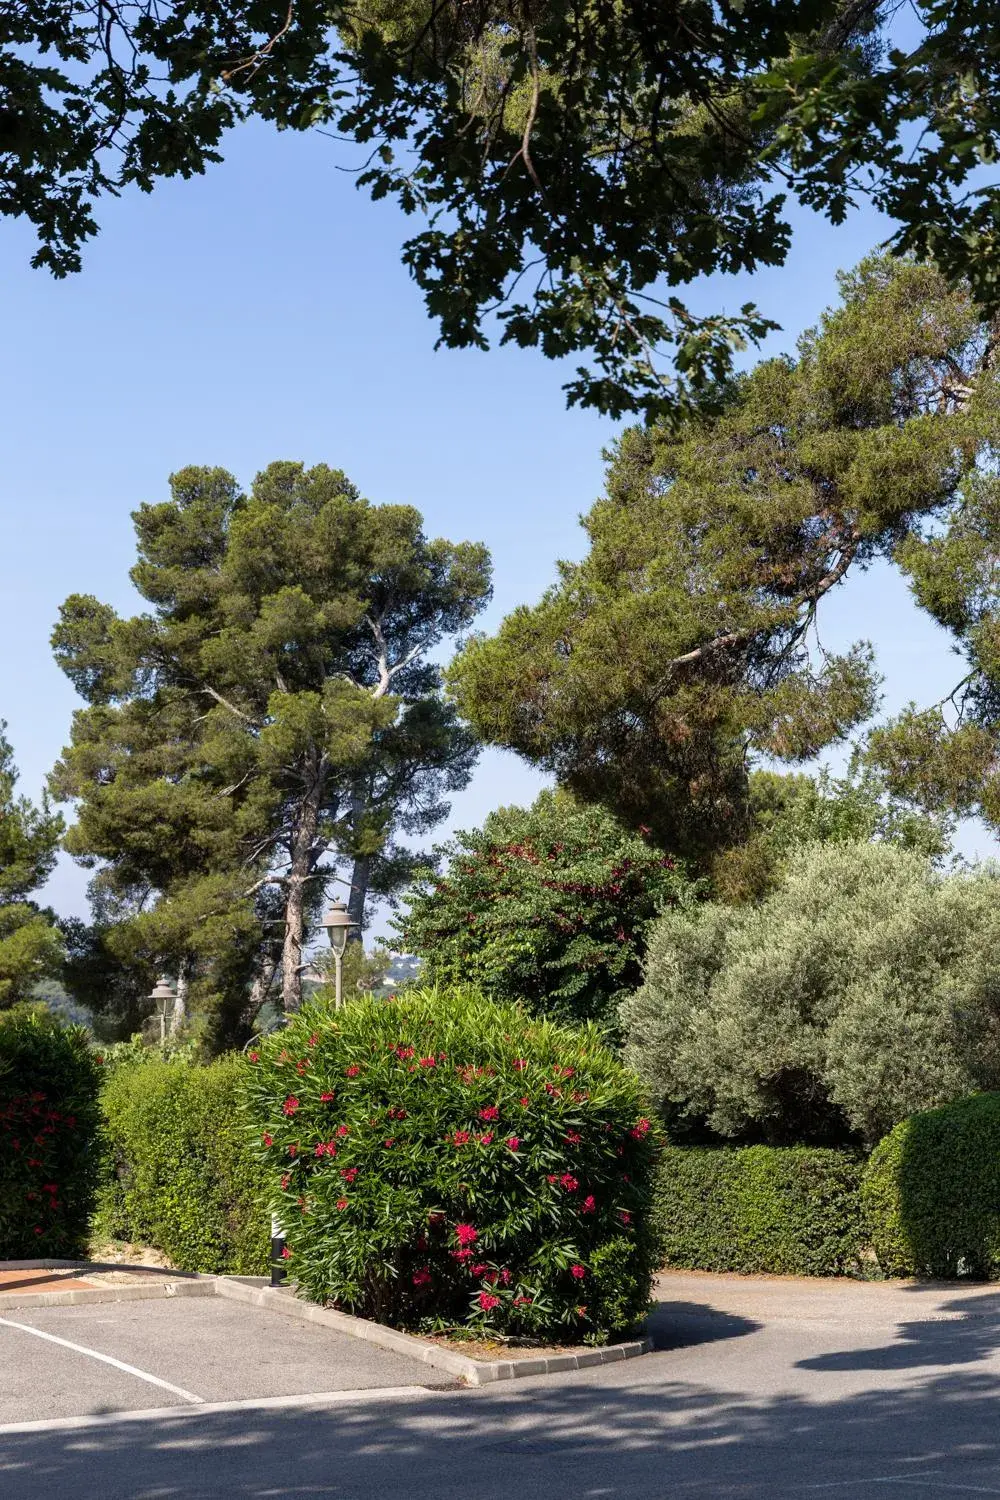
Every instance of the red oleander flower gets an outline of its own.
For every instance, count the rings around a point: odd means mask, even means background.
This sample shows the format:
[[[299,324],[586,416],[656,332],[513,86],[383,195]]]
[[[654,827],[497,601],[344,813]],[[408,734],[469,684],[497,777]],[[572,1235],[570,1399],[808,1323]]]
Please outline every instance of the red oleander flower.
[[[339,1126],[338,1125],[336,1133],[339,1137],[346,1137],[350,1132],[350,1126],[343,1124]]]
[[[511,1151],[518,1151],[520,1144],[520,1139],[516,1136],[512,1136],[506,1139],[506,1144]]]
[[[320,1095],[320,1102],[332,1102],[336,1096],[333,1092],[325,1092]]]
[[[492,1285],[496,1283],[498,1271],[491,1269],[487,1269],[483,1274],[483,1278],[488,1284]]]
[[[249,1060],[253,1063],[259,1062],[260,1054],[255,1051],[248,1054]],[[103,1059],[98,1059],[99,1063]]]
[[[530,1101],[528,1097],[523,1097],[518,1100],[522,1108],[528,1108]]]
[[[498,1119],[499,1115],[499,1110],[496,1106],[483,1107],[479,1112],[479,1117],[485,1121],[492,1121]]]
[[[509,1285],[512,1279],[510,1270],[506,1268],[502,1268],[499,1273],[499,1278],[502,1284],[505,1286]]]
[[[586,1305],[578,1305],[576,1309],[577,1314],[581,1317],[585,1317],[587,1313],[587,1309]]]
[[[581,1214],[589,1214],[596,1212],[596,1203],[593,1195],[588,1195],[582,1204],[580,1210]]]
[[[650,1127],[650,1123],[648,1119],[642,1118],[637,1123],[629,1132],[633,1139],[640,1140],[648,1133]]]
[[[556,1183],[559,1179],[558,1174],[547,1174],[547,1180],[550,1185]]]
[[[470,1133],[466,1131],[456,1130],[453,1139],[455,1146],[460,1146],[468,1143],[470,1139]]]
[[[623,1224],[627,1226],[631,1223],[631,1214],[625,1210],[620,1210],[620,1217]]]
[[[436,1059],[432,1056],[419,1058],[419,1066],[422,1068],[432,1068],[436,1066]]]
[[[280,1185],[282,1190],[287,1189],[290,1179],[290,1174],[284,1174],[280,1180]]]
[[[522,1058],[515,1058],[512,1064],[513,1068],[518,1071],[523,1071],[527,1066],[527,1060]]]
[[[455,1226],[455,1235],[460,1245],[464,1247],[472,1244],[478,1239],[478,1232],[475,1227],[469,1224],[461,1223]]]
[[[481,1276],[489,1269],[487,1263],[480,1263],[471,1267],[471,1273],[475,1276]]]
[[[581,1136],[576,1131],[568,1131],[564,1138],[565,1143],[572,1145],[581,1144]]]
[[[519,1295],[513,1299],[514,1305],[531,1305],[533,1299],[529,1296]]]
[[[484,1291],[480,1293],[478,1299],[480,1307],[484,1311],[489,1311],[496,1307],[500,1304],[500,1298]]]
[[[262,1136],[262,1142],[265,1147],[270,1147],[273,1143],[273,1136],[265,1132]]]
[[[560,1179],[562,1187],[568,1192],[573,1192],[577,1190],[579,1185],[578,1180],[572,1174],[566,1173]]]
[[[339,1210],[347,1209],[348,1201],[345,1197],[337,1200],[335,1207]]]
[[[351,1065],[345,1069],[345,1076],[352,1078],[358,1076],[360,1072],[360,1067],[357,1065]]]
[[[300,1108],[300,1101],[294,1096],[289,1095],[285,1100],[283,1106],[283,1111],[286,1116],[292,1116]]]
[[[296,1065],[296,1071],[299,1076],[304,1076],[309,1066],[308,1060],[303,1058]]]
[[[291,1144],[288,1148],[288,1155],[294,1158],[297,1154],[299,1149],[297,1144]]]
[[[427,1268],[422,1268],[414,1273],[412,1280],[414,1286],[419,1287],[426,1285],[431,1282],[431,1271]]]
[[[406,1061],[413,1057],[415,1049],[411,1046],[405,1047],[401,1046],[397,1046],[395,1050],[397,1057],[401,1060]]]
[[[395,1138],[388,1138],[384,1140],[384,1148],[388,1149],[393,1147],[395,1143]]]
[[[489,1132],[480,1135],[476,1138],[481,1145],[487,1146],[493,1142],[493,1134]]]
[[[460,1262],[471,1258],[473,1252],[471,1248],[464,1248],[450,1252],[453,1258]]]
[[[281,1259],[290,1259],[292,1256],[292,1250],[286,1243],[281,1252]]]
[[[307,1045],[311,1048],[313,1048],[318,1044],[319,1038],[317,1033],[312,1033],[308,1039]]]
[[[578,1280],[582,1280],[586,1275],[586,1270],[581,1264],[573,1264],[570,1268],[571,1275]]]
[[[351,1168],[341,1169],[340,1172],[341,1177],[348,1183],[353,1183],[358,1173],[358,1168],[352,1166]]]

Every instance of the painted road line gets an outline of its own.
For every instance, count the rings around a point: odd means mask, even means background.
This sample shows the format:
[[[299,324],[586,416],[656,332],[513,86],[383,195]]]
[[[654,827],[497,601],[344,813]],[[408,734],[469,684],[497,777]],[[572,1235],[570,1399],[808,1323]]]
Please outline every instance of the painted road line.
[[[0,1424],[0,1436],[101,1427],[128,1422],[176,1422],[220,1414],[285,1408],[300,1412],[310,1409],[322,1409],[389,1402],[393,1404],[466,1395],[464,1391],[405,1386],[374,1388],[244,1399],[226,1402],[202,1402],[195,1413],[176,1406],[166,1408],[129,1410],[61,1418],[47,1418]],[[0,1471],[4,1463],[0,1457]]]
[[[204,1403],[203,1398],[169,1382],[110,1356],[36,1328],[0,1316],[0,1326],[6,1326],[37,1337],[111,1366],[125,1373],[173,1393],[188,1403],[200,1405]]]

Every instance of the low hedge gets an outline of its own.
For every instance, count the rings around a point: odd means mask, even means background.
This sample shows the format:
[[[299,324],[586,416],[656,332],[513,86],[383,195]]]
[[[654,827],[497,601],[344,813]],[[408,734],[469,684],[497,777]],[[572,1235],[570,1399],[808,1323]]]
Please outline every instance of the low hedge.
[[[988,1280],[1000,1276],[1000,1092],[971,1096],[937,1109],[914,1114],[899,1124],[873,1151],[862,1183],[862,1199],[871,1245],[885,1275],[948,1278],[965,1275]]]
[[[826,1276],[857,1273],[862,1263],[863,1233],[859,1191],[863,1163],[854,1153],[827,1148],[750,1146],[709,1148],[670,1147],[662,1153],[658,1171],[655,1212],[665,1266],[708,1271]]]
[[[647,1311],[657,1252],[650,1216],[656,1141],[636,1080],[603,1045],[594,1026],[570,1030],[458,987],[355,1000],[339,1013],[314,1003],[259,1047],[249,1086],[262,1161],[268,1162],[286,1238],[290,1272],[308,1297],[401,1327],[452,1328],[546,1340],[599,1343],[633,1328]]]
[[[97,1141],[99,1070],[83,1027],[63,1024],[41,1006],[22,1005],[0,1014],[0,1259],[73,1257],[83,1249],[100,1166]]]
[[[152,1059],[116,1067],[101,1094],[108,1168],[95,1227],[98,1236],[158,1247],[179,1269],[218,1273],[264,1274],[269,1264],[270,1229],[264,1174],[251,1150],[240,1107],[240,1081],[247,1067],[242,1058],[228,1057],[206,1066]]]

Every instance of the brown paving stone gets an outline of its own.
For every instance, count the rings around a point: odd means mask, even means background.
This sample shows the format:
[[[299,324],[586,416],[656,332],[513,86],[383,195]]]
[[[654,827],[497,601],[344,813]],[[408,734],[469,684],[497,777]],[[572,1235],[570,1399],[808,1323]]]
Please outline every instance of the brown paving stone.
[[[0,1270],[0,1293],[18,1292],[26,1294],[51,1291],[62,1287],[89,1289],[93,1289],[99,1284],[94,1281],[86,1279],[71,1269],[36,1269],[32,1270]]]

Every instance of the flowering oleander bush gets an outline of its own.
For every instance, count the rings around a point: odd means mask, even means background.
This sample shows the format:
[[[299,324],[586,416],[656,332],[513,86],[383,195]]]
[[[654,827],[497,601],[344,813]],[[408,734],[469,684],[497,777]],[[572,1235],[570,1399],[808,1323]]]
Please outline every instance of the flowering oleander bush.
[[[405,1328],[456,1328],[534,1339],[600,1342],[631,1329],[646,1312],[657,1252],[650,1211],[657,1144],[635,1078],[604,1048],[594,1027],[572,1030],[529,1017],[519,1006],[489,1002],[475,990],[408,991],[397,999],[356,1001],[337,1014],[316,1002],[252,1054],[247,1092],[260,1157],[270,1164],[275,1203],[285,1230],[290,1273],[308,1297]]]
[[[62,1257],[77,1254],[85,1239],[99,1167],[97,1140],[97,1102],[100,1070],[82,1027],[62,1024],[41,1006],[22,1005],[0,1014],[0,1259]]]

